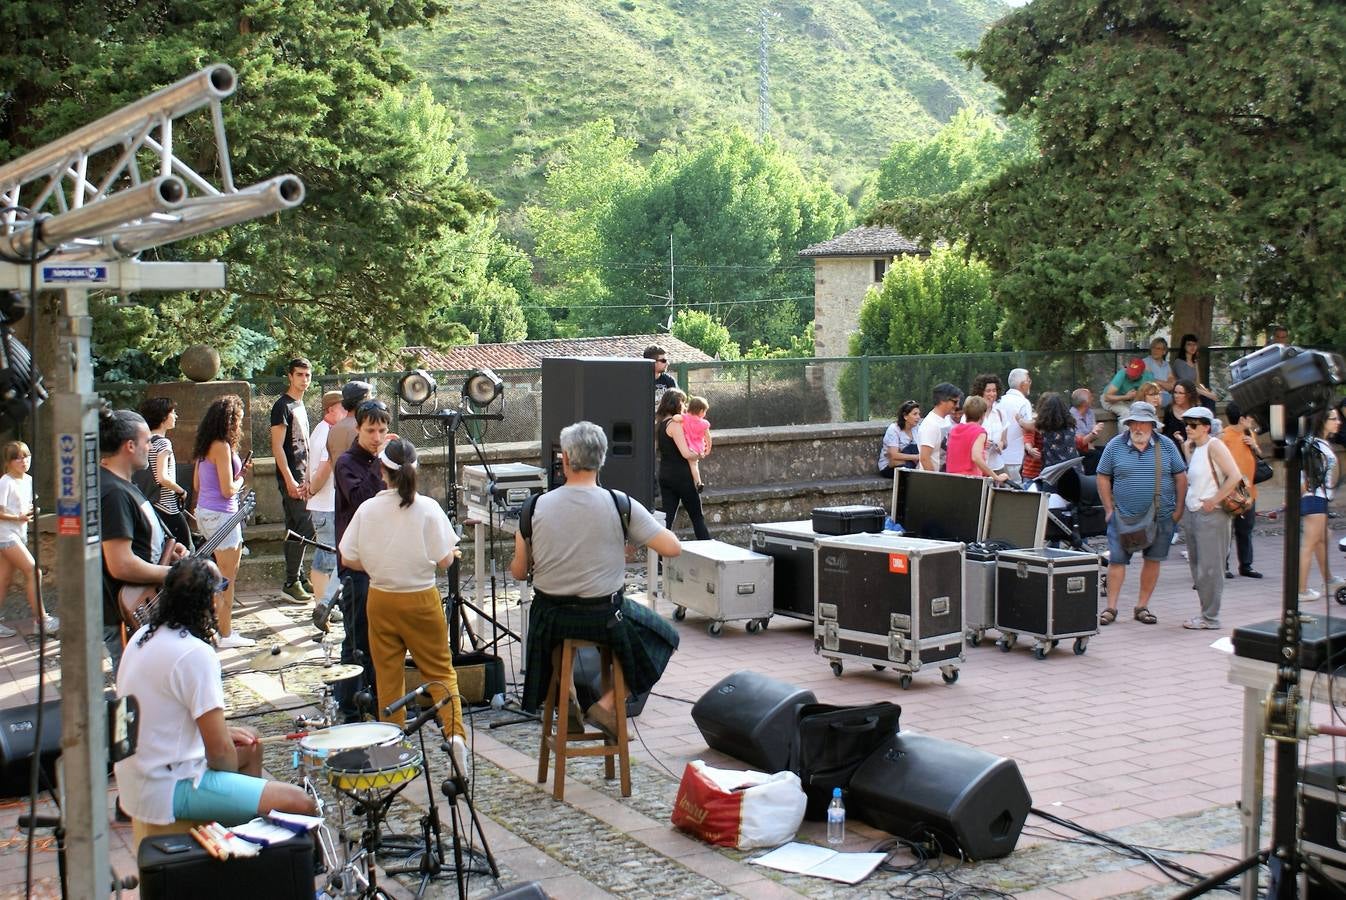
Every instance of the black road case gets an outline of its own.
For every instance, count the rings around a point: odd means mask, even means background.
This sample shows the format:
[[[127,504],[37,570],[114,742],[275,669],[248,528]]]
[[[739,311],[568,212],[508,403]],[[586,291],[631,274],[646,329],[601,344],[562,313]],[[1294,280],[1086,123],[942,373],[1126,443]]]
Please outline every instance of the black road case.
[[[1341,825],[1346,812],[1342,805],[1346,800],[1346,763],[1338,761],[1309,764],[1302,769],[1299,783],[1302,830],[1301,852],[1314,860],[1333,883],[1329,885],[1314,873],[1307,874],[1303,896],[1308,900],[1322,900],[1340,897],[1342,885],[1346,885],[1346,840]]]
[[[997,573],[996,551],[981,544],[972,544],[965,547],[964,578],[963,626],[967,643],[974,647],[979,646],[988,629],[995,627],[995,597]]]
[[[877,669],[890,668],[899,673],[902,688],[910,687],[911,674],[927,666],[939,667],[946,683],[955,683],[963,656],[963,544],[916,539],[885,533],[822,538],[818,541],[817,586],[817,613],[814,624],[815,650],[830,661],[835,675],[841,676],[844,659],[867,663]]]
[[[278,900],[312,900],[315,894],[314,842],[309,833],[300,834],[288,840],[266,847],[255,857],[221,861],[213,858],[186,832],[147,837],[142,841],[138,850],[139,886],[140,896],[146,900],[179,900],[190,897],[194,900],[234,900],[241,897],[274,898]],[[161,849],[172,839],[184,840],[190,847],[185,851],[169,853]]]
[[[995,627],[1003,634],[997,645],[1006,652],[1013,648],[1019,635],[1034,637],[1033,653],[1043,660],[1060,639],[1074,638],[1074,653],[1079,656],[1086,651],[1089,637],[1098,633],[1100,557],[1094,553],[1048,548],[999,552],[997,560],[996,615]]]
[[[813,508],[812,513],[812,521],[813,529],[821,534],[834,535],[844,535],[862,533],[877,533],[883,530],[885,511],[882,507],[866,505],[846,505],[842,506]]]
[[[774,561],[773,594],[773,614],[812,621],[815,614],[815,554],[816,542],[822,535],[814,531],[810,520],[752,524],[750,546],[754,552],[772,557]]]
[[[1339,666],[1346,661],[1346,618],[1334,616],[1330,621],[1324,616],[1303,616],[1300,632],[1301,643],[1299,660],[1305,671],[1318,671]],[[1237,656],[1276,664],[1281,658],[1279,643],[1279,618],[1235,627],[1232,636],[1233,649]]]

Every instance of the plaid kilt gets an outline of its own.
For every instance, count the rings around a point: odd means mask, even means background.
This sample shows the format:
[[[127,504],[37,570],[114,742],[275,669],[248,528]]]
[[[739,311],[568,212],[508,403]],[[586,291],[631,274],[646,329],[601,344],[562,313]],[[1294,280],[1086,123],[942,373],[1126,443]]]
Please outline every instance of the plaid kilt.
[[[628,692],[634,695],[650,690],[660,678],[679,643],[679,636],[669,623],[652,610],[623,597],[620,605],[621,619],[616,619],[613,605],[600,603],[565,604],[535,593],[530,612],[526,668],[522,705],[528,711],[538,710],[544,701],[552,674],[552,650],[566,639],[586,640],[609,646],[622,667]]]

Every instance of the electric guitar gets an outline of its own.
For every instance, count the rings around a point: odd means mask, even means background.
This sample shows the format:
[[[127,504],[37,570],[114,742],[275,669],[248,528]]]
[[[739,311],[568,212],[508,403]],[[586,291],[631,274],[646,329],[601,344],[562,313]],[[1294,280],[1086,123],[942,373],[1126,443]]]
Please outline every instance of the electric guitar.
[[[119,610],[128,635],[147,623],[156,608],[162,589],[162,585],[123,585],[118,592]],[[241,495],[238,509],[212,535],[193,550],[187,558],[209,557],[231,533],[235,526],[239,525],[254,512],[256,504],[255,492],[250,490]],[[171,539],[166,539],[163,552],[159,561],[159,565],[169,565],[177,542]]]

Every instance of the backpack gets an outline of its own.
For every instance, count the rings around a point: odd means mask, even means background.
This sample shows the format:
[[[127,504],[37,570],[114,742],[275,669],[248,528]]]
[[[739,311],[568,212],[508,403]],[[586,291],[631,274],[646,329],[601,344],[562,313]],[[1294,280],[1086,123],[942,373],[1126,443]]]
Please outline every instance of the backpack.
[[[620,518],[623,540],[627,542],[631,515],[631,501],[628,495],[623,492],[608,488],[607,491],[612,498]],[[525,502],[520,510],[519,527],[519,533],[526,542],[531,542],[532,532],[532,516],[537,499],[543,494],[532,494]]]

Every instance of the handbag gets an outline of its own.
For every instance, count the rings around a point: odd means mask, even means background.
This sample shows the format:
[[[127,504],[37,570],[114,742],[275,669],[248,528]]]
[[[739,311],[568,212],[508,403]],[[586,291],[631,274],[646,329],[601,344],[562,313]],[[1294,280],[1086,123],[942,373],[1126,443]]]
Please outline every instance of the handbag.
[[[890,701],[858,706],[836,706],[824,704],[806,704],[800,707],[797,716],[797,736],[791,752],[791,770],[798,775],[807,800],[804,818],[810,821],[824,820],[834,787],[846,790],[855,771],[877,748],[898,731],[901,708]]]
[[[1156,517],[1160,498],[1162,471],[1162,447],[1159,442],[1159,435],[1151,435],[1154,443],[1156,467],[1154,492],[1152,502],[1142,514],[1134,519],[1129,519],[1121,514],[1120,509],[1114,512],[1119,521],[1118,538],[1123,550],[1128,553],[1140,552],[1148,548],[1155,540],[1158,528]],[[1126,526],[1128,530],[1123,530],[1121,526]]]
[[[1253,482],[1255,484],[1260,484],[1270,480],[1274,477],[1274,471],[1271,465],[1262,459],[1255,460],[1255,468]]]
[[[1240,475],[1238,483],[1234,490],[1221,501],[1221,507],[1232,516],[1239,516],[1243,515],[1253,508],[1254,502],[1245,479]],[[1208,449],[1207,458],[1218,489],[1222,486],[1220,476]]]

